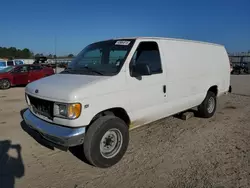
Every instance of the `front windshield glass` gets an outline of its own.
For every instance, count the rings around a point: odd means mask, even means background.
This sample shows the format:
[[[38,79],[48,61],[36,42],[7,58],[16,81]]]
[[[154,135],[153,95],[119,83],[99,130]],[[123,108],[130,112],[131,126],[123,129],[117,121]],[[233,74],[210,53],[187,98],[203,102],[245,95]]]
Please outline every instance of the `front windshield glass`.
[[[18,65],[23,65],[24,64],[23,61],[19,60],[15,60],[15,64]]]
[[[0,61],[0,67],[6,67],[6,62],[4,61]]]
[[[0,69],[0,73],[5,73],[9,72],[14,68],[12,67],[5,67],[7,68]]]
[[[105,41],[94,43],[88,46],[81,51],[73,60],[69,65],[67,69],[61,72],[63,74],[73,74],[96,75],[102,75],[109,76],[116,75],[120,70],[125,60],[133,45],[135,40],[122,39],[124,40],[113,40]]]

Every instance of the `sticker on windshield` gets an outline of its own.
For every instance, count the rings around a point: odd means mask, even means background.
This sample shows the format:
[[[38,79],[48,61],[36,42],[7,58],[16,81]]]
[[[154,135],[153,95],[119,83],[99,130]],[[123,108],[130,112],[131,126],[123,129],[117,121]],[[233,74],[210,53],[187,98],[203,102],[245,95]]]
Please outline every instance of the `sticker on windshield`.
[[[130,41],[118,41],[114,44],[117,45],[129,45],[130,43]]]

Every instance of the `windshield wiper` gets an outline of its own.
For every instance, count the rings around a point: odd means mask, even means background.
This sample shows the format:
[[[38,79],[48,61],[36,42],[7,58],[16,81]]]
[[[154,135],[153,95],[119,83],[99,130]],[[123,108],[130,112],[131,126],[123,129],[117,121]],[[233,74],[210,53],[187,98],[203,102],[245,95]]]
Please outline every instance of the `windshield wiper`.
[[[104,74],[100,72],[89,67],[86,66],[84,67],[83,68],[95,73],[101,75],[102,75]]]
[[[61,72],[62,73],[77,74],[81,74],[81,72],[84,68],[85,69],[91,72],[95,73],[99,75],[104,75],[104,74],[100,72],[89,67],[83,67],[80,69],[74,69],[68,68]]]

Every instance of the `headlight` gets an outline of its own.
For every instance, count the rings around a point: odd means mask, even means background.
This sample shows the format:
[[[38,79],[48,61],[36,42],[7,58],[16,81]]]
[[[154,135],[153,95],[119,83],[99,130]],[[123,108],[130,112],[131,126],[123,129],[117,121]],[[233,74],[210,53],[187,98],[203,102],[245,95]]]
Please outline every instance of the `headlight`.
[[[79,103],[70,104],[58,103],[54,103],[54,116],[59,117],[71,119],[75,119],[79,117],[81,113],[81,104]]]

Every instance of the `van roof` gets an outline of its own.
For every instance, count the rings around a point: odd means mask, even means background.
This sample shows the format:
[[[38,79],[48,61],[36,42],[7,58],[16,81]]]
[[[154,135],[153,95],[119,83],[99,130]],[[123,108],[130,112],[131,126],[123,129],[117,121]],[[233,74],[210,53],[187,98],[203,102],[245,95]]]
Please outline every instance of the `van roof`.
[[[153,40],[151,39],[155,40],[153,39],[158,40],[171,40],[178,41],[189,42],[200,43],[214,45],[218,46],[222,46],[224,45],[213,43],[208,42],[200,41],[185,39],[175,38],[159,37],[123,37],[121,38],[114,38],[111,40],[120,40],[124,39],[122,40],[129,39],[149,39]]]

